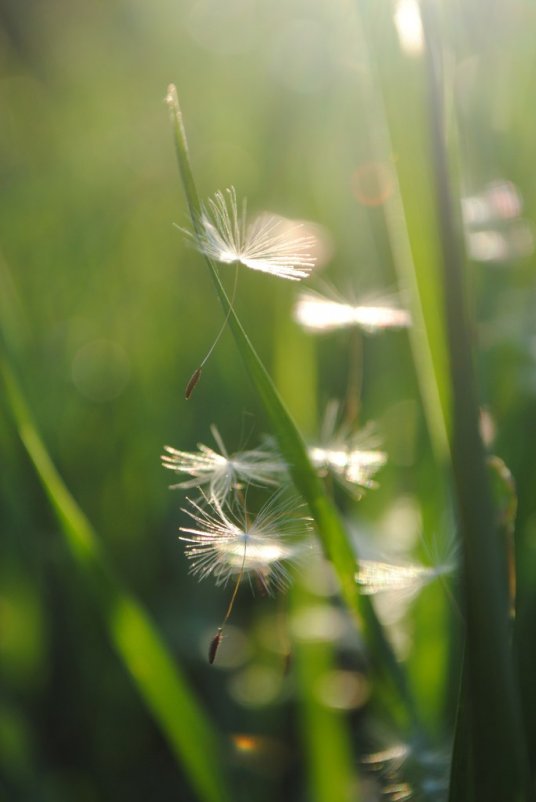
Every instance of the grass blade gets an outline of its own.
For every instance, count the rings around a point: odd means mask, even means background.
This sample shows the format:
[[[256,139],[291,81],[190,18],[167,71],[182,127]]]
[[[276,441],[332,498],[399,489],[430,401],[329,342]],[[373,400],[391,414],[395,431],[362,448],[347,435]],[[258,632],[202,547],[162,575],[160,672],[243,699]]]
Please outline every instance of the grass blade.
[[[69,492],[56,469],[40,437],[15,376],[6,359],[1,359],[0,369],[9,405],[21,439],[59,521],[65,541],[92,594],[113,646],[130,674],[144,702],[161,729],[171,749],[187,773],[201,800],[208,802],[228,802],[230,797],[226,789],[226,779],[221,762],[221,745],[215,730],[199,704],[142,606],[125,590],[108,565],[97,535]]]
[[[359,86],[366,119],[371,157],[381,163],[387,161],[392,172],[395,190],[383,207],[393,262],[401,288],[407,290],[414,323],[409,333],[421,396],[433,447],[439,463],[448,463],[450,415],[451,405],[442,297],[438,291],[440,278],[437,263],[438,230],[433,207],[433,188],[426,158],[427,147],[424,111],[422,107],[423,80],[413,61],[402,60],[392,21],[392,6],[369,0],[358,0],[358,48],[363,65],[363,76]]]

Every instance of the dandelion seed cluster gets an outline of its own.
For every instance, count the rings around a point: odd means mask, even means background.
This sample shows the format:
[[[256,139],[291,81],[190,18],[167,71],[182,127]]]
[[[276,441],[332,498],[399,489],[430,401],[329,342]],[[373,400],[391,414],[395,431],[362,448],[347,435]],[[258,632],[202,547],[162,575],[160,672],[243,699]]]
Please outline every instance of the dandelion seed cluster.
[[[183,452],[166,445],[162,461],[164,467],[188,478],[171,487],[186,489],[198,488],[200,492],[198,499],[188,498],[183,511],[192,520],[192,525],[180,527],[181,538],[186,544],[185,553],[191,562],[191,572],[200,579],[211,577],[218,586],[227,584],[233,578],[247,577],[251,583],[254,578],[265,592],[273,592],[286,586],[290,577],[288,565],[310,551],[314,543],[310,518],[299,513],[303,505],[288,490],[289,480],[286,464],[275,449],[266,446],[256,449],[229,454],[217,429],[213,426],[211,431],[220,453],[201,443],[195,453]],[[275,490],[255,514],[251,514],[246,506],[247,491],[250,486]]]
[[[254,517],[250,517],[244,507],[226,509],[214,499],[208,508],[189,498],[189,506],[182,509],[194,521],[195,527],[181,527],[181,539],[187,543],[185,553],[192,562],[192,573],[200,578],[213,577],[217,585],[226,585],[229,580],[242,574],[251,580],[255,578],[264,591],[268,593],[286,588],[290,579],[287,565],[294,561],[311,548],[311,527],[309,518],[292,515],[296,505],[296,498],[284,499],[280,490],[265,503]]]
[[[182,541],[186,543],[185,554],[191,562],[191,572],[200,579],[213,578],[217,586],[226,584],[233,578],[247,577],[250,581],[254,578],[266,593],[281,589],[288,584],[290,576],[288,566],[312,550],[315,545],[311,519],[300,513],[304,505],[288,489],[290,482],[287,465],[275,447],[267,442],[260,448],[229,453],[217,428],[212,424],[211,432],[218,450],[200,443],[196,452],[186,452],[166,445],[161,459],[163,467],[185,478],[169,487],[173,489],[199,490],[198,498],[188,498],[182,510],[192,521],[192,525],[180,527]],[[373,476],[386,460],[384,452],[373,449],[374,439],[370,427],[356,433],[344,426],[336,430],[337,404],[328,405],[322,432],[322,444],[312,446],[307,450],[312,463],[322,477],[328,472],[352,490],[376,487]],[[246,502],[249,487],[264,488],[273,491],[255,515],[249,512]]]
[[[286,465],[276,451],[267,447],[244,451],[229,455],[216,426],[211,426],[211,433],[221,453],[201,443],[195,453],[180,451],[170,446],[164,446],[165,453],[161,458],[164,467],[177,473],[191,477],[170,487],[189,489],[189,488],[208,486],[208,499],[216,499],[220,505],[228,499],[231,492],[241,483],[262,486],[266,485],[276,487],[286,473]]]
[[[187,452],[165,445],[162,465],[182,478],[172,488],[200,490],[199,499],[189,498],[183,511],[193,522],[193,526],[181,527],[181,538],[186,544],[185,553],[191,561],[191,571],[201,579],[212,577],[217,585],[226,584],[232,577],[255,576],[265,590],[283,587],[288,581],[288,563],[304,552],[302,539],[310,532],[310,521],[290,515],[295,499],[289,505],[281,488],[289,484],[287,466],[275,449],[266,447],[229,454],[217,430],[213,425],[212,434],[219,451],[200,443],[196,452]],[[239,206],[235,189],[231,186],[203,202],[193,232],[182,229],[200,252],[219,264],[241,264],[248,268],[292,280],[307,278],[315,265],[318,242],[303,225],[267,212],[248,221],[246,200]],[[385,453],[375,448],[368,428],[356,433],[350,426],[335,429],[335,416],[329,412],[330,425],[324,423],[322,439],[308,448],[309,459],[320,476],[331,474],[356,496],[377,486],[373,477],[386,461]],[[295,319],[310,331],[324,331],[346,326],[358,326],[369,332],[387,328],[401,328],[411,325],[407,311],[388,304],[349,304],[331,300],[307,291],[301,295],[295,308]],[[253,517],[246,508],[247,489],[250,485],[275,489],[275,493]],[[186,395],[188,399],[199,377],[206,358],[187,384]]]
[[[312,551],[315,543],[311,519],[304,514],[302,502],[289,492],[291,465],[287,465],[276,449],[266,443],[259,448],[229,453],[215,425],[211,429],[216,448],[200,443],[194,453],[165,446],[161,464],[179,478],[172,487],[197,493],[186,499],[182,511],[189,521],[179,529],[192,574],[201,580],[210,579],[218,586],[233,585],[226,611],[208,647],[209,664],[214,662],[243,579],[269,594],[285,588],[291,579],[290,565]],[[235,315],[234,304],[239,265],[289,280],[307,279],[321,257],[320,237],[311,236],[310,227],[266,212],[249,221],[245,199],[239,206],[234,186],[218,192],[200,206],[186,179],[185,186],[192,214],[193,231],[184,231],[192,244],[207,257],[224,308],[225,320],[213,344],[185,386],[185,397],[189,400],[203,370],[229,320],[249,367],[259,362]],[[282,428],[288,423],[285,454],[297,454],[296,474],[311,488],[312,507],[320,511],[324,502],[312,469],[322,478],[333,477],[355,499],[377,486],[376,475],[388,460],[371,425],[359,429],[358,412],[361,407],[361,339],[354,330],[349,365],[344,424],[338,425],[338,402],[329,403],[320,436],[307,447],[307,457],[269,382],[257,379],[262,368],[250,371],[269,409],[271,405]],[[386,665],[397,666],[396,683],[404,674],[400,662],[411,640],[393,629],[404,609],[404,600],[412,599],[422,587],[451,570],[450,564],[427,566],[415,561],[385,560],[381,554],[365,556],[355,541],[355,564],[336,564],[344,599],[353,587],[373,598],[369,622],[375,645],[382,627],[389,629],[389,637],[381,638],[383,655],[393,642],[395,653]],[[411,314],[392,297],[345,299],[308,291],[300,293],[294,308],[294,320],[310,333],[352,328],[369,334],[411,327]],[[363,761],[374,781],[373,791],[394,802],[412,798],[419,792],[400,770],[408,759],[409,749],[402,743],[369,754]],[[319,678],[317,696],[324,706],[341,710],[357,708],[368,698],[369,678],[355,672],[334,670]],[[322,605],[323,613],[307,604],[294,627],[294,636],[334,642],[344,634],[344,625],[336,626],[338,608]],[[172,109],[183,176],[189,174],[186,141],[174,88],[167,97]],[[221,284],[215,264],[236,265],[234,288],[229,297]],[[334,534],[326,524],[324,535],[328,551],[333,547]],[[428,788],[441,788],[435,776],[425,778]],[[249,503],[260,496],[266,499],[253,512]],[[335,502],[340,496],[327,481],[326,488]],[[397,15],[401,9],[413,11],[409,2],[397,4]],[[241,699],[250,701],[251,694],[243,693]],[[274,698],[271,689],[263,701]],[[414,775],[420,779],[425,773],[418,770]],[[326,505],[327,520],[333,513]]]

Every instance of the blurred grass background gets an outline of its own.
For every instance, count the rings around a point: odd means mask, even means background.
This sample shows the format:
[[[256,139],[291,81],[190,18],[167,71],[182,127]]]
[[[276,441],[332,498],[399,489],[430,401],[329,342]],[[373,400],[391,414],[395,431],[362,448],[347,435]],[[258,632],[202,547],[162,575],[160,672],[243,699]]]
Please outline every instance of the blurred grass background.
[[[397,289],[380,207],[360,202],[356,174],[372,157],[362,85],[367,78],[354,2],[246,0],[51,2],[3,0],[0,35],[0,311],[5,340],[45,442],[71,492],[91,520],[117,573],[148,609],[203,704],[228,740],[228,760],[235,763],[236,799],[309,798],[304,788],[304,742],[299,735],[296,678],[281,679],[273,617],[286,600],[252,599],[243,590],[225,668],[208,668],[205,647],[221,618],[228,594],[192,580],[176,536],[182,495],[170,493],[158,458],[164,442],[191,451],[199,441],[210,444],[209,423],[216,422],[230,450],[255,443],[268,426],[228,334],[220,342],[190,403],[183,400],[183,387],[216,333],[222,316],[205,268],[172,224],[188,225],[163,97],[170,79],[179,87],[199,188],[204,197],[233,183],[250,207],[314,220],[329,232],[333,258],[320,276],[343,292]],[[6,399],[2,397],[0,427],[2,529],[0,539],[0,777],[7,800],[195,799],[189,784],[110,646],[19,439]],[[457,116],[461,190],[466,197],[481,197],[490,181],[509,181],[524,207],[480,225],[470,274],[482,399],[495,422],[495,450],[511,468],[520,494],[516,546],[520,569],[517,637],[527,727],[533,748],[536,741],[535,649],[532,635],[536,613],[536,464],[531,439],[536,409],[536,341],[533,238],[536,190],[531,167],[536,134],[531,102],[535,63],[535,12],[529,1],[444,4],[442,33],[451,57],[453,95],[449,114]],[[361,421],[377,420],[390,461],[380,476],[381,487],[352,510],[362,528],[404,530],[400,500],[406,499],[428,542],[453,538],[441,472],[432,456],[406,334],[364,339]],[[350,338],[346,332],[312,341],[289,320],[296,287],[241,271],[236,309],[305,435],[313,438],[328,399],[345,396]],[[448,601],[442,588],[431,585],[411,609],[409,661],[424,722],[437,743],[445,742],[453,710],[446,710],[444,680],[451,654]],[[388,100],[395,115],[404,109],[404,75]],[[393,3],[379,2],[388,40],[393,37]],[[231,735],[258,737],[247,761]],[[353,732],[360,726],[360,708],[347,714]]]

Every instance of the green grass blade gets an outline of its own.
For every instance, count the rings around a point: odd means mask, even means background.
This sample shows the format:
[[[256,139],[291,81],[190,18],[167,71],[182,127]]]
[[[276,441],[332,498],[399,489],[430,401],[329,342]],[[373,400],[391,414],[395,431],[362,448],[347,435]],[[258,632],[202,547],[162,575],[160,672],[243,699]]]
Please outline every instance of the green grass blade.
[[[206,802],[228,802],[227,783],[221,761],[221,744],[213,726],[195,699],[194,695],[142,606],[126,591],[110,569],[97,536],[89,522],[72,497],[55,467],[37,430],[18,383],[6,359],[1,359],[0,368],[7,399],[21,439],[58,518],[65,541],[93,596],[97,609],[103,620],[113,646],[130,674],[144,702],[161,729],[171,749],[186,772],[200,799]]]
[[[333,564],[341,586],[341,594],[350,611],[362,622],[372,657],[379,675],[390,680],[405,710],[405,716],[416,726],[416,715],[405,673],[396,658],[375,613],[369,596],[360,596],[355,580],[356,558],[335,508],[325,493],[322,483],[311,465],[303,440],[270,377],[236,315],[218,275],[215,265],[206,259],[212,279],[245,366],[272,423],[281,451],[289,466],[295,485],[308,504],[317,525],[320,537],[326,552]],[[200,203],[188,156],[188,148],[176,91],[172,85],[167,95],[181,175],[192,218],[193,229],[198,231]]]
[[[448,375],[448,360],[438,263],[438,229],[433,207],[433,189],[427,156],[426,121],[423,106],[424,80],[414,61],[401,56],[392,19],[392,6],[375,0],[358,0],[359,13],[359,40],[356,44],[363,66],[360,90],[369,135],[370,157],[381,163],[389,161],[396,190],[383,206],[393,261],[401,288],[408,291],[413,321],[409,334],[423,405],[434,450],[440,463],[448,462],[450,415],[451,402]]]

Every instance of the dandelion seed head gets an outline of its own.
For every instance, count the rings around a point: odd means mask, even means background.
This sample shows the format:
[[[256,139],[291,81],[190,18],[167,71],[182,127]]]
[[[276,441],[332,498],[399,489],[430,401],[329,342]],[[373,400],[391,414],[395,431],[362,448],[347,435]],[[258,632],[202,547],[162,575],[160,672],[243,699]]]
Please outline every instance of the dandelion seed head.
[[[365,450],[359,448],[353,449],[349,448],[341,449],[315,446],[309,449],[309,456],[314,466],[325,471],[331,471],[351,484],[355,484],[368,489],[376,488],[377,484],[371,477],[388,461],[385,453],[381,451]]]
[[[265,589],[269,592],[286,587],[290,580],[288,565],[297,560],[311,548],[311,520],[306,517],[297,517],[291,514],[296,508],[296,498],[282,500],[281,491],[277,491],[252,519],[244,509],[232,508],[228,505],[224,506],[215,499],[204,499],[208,506],[203,506],[195,500],[188,499],[189,507],[182,510],[193,520],[194,526],[179,528],[183,534],[180,539],[187,543],[185,553],[191,562],[191,572],[201,579],[213,577],[217,585],[225,585],[231,578],[241,575],[258,578]]]
[[[372,560],[360,560],[359,570],[356,574],[356,581],[361,587],[361,592],[366,595],[372,595],[384,591],[405,591],[412,597],[418,593],[420,589],[439,576],[448,573],[453,569],[451,565],[441,565],[432,567],[419,564],[395,564],[387,562]]]
[[[408,609],[423,589],[437,579],[450,575],[455,571],[457,562],[454,544],[441,544],[442,557],[437,553],[427,565],[409,554],[406,547],[402,552],[397,548],[400,544],[393,543],[386,553],[379,544],[382,538],[382,529],[377,529],[372,537],[355,528],[350,525],[358,558],[355,575],[356,582],[359,586],[361,594],[373,597],[374,605],[379,618],[384,625],[389,628],[393,644],[400,657],[406,654],[411,645],[411,634],[404,621]],[[426,542],[421,544],[426,548]],[[403,540],[403,528],[401,534]]]
[[[230,567],[237,570],[241,569],[245,551],[246,557],[247,569],[251,571],[260,571],[272,564],[281,560],[293,558],[293,548],[271,540],[261,533],[257,534],[251,531],[247,532],[237,532],[233,539],[216,545],[217,549],[224,557]]]
[[[377,450],[371,450],[357,449],[349,452],[347,464],[344,475],[346,480],[352,484],[356,484],[368,488],[372,488],[377,487],[377,483],[371,478],[387,461],[387,456],[385,452]]]
[[[373,448],[377,441],[377,436],[371,423],[360,431],[354,432],[346,425],[336,430],[336,422],[338,411],[338,404],[333,402],[328,405],[323,426],[321,443],[311,446],[308,450],[309,457],[315,468],[321,473],[331,473],[345,484],[368,489],[376,488],[377,484],[373,478],[376,473],[387,461],[387,456],[385,452]]]
[[[165,453],[161,458],[163,467],[178,473],[191,477],[170,487],[185,489],[208,486],[209,495],[218,499],[221,504],[232,489],[242,482],[257,485],[277,486],[286,472],[286,464],[273,448],[266,447],[238,452],[232,455],[228,454],[222,439],[216,427],[212,426],[211,431],[221,453],[199,443],[197,452],[186,452],[177,450],[170,446],[164,446]]]
[[[304,292],[299,297],[294,309],[294,320],[308,330],[314,332],[327,332],[343,328],[357,327],[371,334],[387,329],[394,329],[407,328],[411,325],[411,318],[408,311],[393,305],[364,303],[354,305],[333,300],[316,293]]]
[[[209,258],[224,264],[240,263],[249,268],[292,280],[299,280],[308,276],[317,261],[314,254],[317,243],[316,237],[305,229],[302,224],[265,211],[248,223],[246,212],[246,202],[239,208],[234,187],[228,187],[225,192],[219,191],[202,206],[198,229],[195,235],[189,234],[198,249]]]

